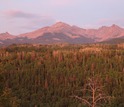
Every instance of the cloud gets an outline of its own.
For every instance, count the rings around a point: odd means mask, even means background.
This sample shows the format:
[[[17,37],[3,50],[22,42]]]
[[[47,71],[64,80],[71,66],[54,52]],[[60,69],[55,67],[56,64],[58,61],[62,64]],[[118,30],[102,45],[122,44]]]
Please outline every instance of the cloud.
[[[51,15],[37,14],[30,13],[21,11],[7,11],[2,13],[5,14],[1,16],[3,16],[2,18],[3,22],[7,22],[3,24],[5,25],[3,26],[8,26],[4,28],[8,30],[7,31],[13,34],[19,34],[32,31],[32,30],[36,30],[40,28],[54,24],[56,21]]]
[[[16,10],[10,10],[12,11],[8,11],[4,12],[4,15],[12,18],[35,18],[39,16],[34,14],[24,12],[22,11],[16,11],[18,10],[14,11]]]

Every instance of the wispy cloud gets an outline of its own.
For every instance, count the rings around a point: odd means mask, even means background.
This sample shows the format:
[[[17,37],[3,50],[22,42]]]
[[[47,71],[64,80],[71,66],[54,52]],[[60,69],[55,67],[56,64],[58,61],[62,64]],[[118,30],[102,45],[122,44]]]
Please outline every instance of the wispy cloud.
[[[8,26],[5,28],[10,29],[7,31],[11,30],[11,32],[9,33],[18,34],[27,32],[31,32],[30,31],[38,29],[42,27],[51,25],[55,23],[56,21],[52,16],[48,15],[44,15],[44,14],[42,15],[30,13],[27,12],[14,10],[15,11],[7,11],[3,12],[3,20],[6,20],[7,23],[4,23],[4,26]]]
[[[38,17],[38,15],[24,12],[23,11],[11,10],[12,11],[8,10],[10,11],[5,11],[4,14],[5,15],[9,17],[16,18],[34,18]]]

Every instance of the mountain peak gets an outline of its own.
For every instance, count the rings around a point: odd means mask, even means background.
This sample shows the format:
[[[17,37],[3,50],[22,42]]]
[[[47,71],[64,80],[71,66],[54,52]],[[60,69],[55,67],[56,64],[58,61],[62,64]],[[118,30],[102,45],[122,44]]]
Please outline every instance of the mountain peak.
[[[7,32],[5,32],[5,34],[10,34]]]
[[[55,27],[69,27],[71,26],[63,22],[57,22],[57,23],[52,26]]]
[[[109,27],[107,26],[103,26],[98,29],[106,29],[110,28],[115,29],[120,29],[120,27],[118,25],[114,24]]]
[[[118,25],[114,24],[110,27],[115,28],[120,28]]]
[[[105,30],[109,28],[106,26],[102,26],[97,30]]]
[[[1,36],[10,35],[8,32],[4,32],[6,33],[2,33],[0,34]]]
[[[7,32],[4,33],[1,33],[0,36],[0,40],[12,39],[16,37]]]

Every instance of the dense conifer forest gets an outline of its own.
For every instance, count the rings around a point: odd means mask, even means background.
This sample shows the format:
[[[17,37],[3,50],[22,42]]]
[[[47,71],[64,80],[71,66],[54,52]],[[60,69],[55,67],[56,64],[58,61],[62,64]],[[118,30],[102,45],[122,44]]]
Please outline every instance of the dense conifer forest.
[[[101,44],[83,45],[69,45],[65,44],[51,45],[31,45],[25,44],[27,45],[13,45],[6,47],[1,47],[0,50],[0,107],[124,107],[124,44],[114,45]],[[96,88],[95,96],[92,94]]]

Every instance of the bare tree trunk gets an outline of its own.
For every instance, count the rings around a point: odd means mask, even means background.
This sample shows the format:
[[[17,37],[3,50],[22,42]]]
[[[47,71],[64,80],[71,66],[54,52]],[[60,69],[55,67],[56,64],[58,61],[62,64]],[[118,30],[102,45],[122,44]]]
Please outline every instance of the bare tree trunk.
[[[85,89],[81,89],[84,91],[87,91],[91,93],[88,97],[89,98],[82,98],[75,95],[71,97],[73,97],[79,100],[83,103],[89,106],[90,107],[95,107],[100,104],[100,101],[104,101],[106,104],[106,101],[109,101],[110,96],[106,96],[104,92],[102,84],[98,82],[101,82],[101,79],[99,77],[95,77],[94,72],[93,70],[92,74],[93,73],[92,77],[88,79],[88,84],[84,85],[86,86]]]

